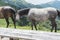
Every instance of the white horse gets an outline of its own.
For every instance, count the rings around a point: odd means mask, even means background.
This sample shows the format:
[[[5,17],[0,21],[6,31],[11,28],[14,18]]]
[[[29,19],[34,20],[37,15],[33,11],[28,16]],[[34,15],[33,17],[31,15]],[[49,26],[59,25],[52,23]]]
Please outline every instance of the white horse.
[[[40,22],[47,21],[49,19],[51,22],[52,26],[51,33],[55,27],[55,32],[57,32],[57,25],[55,20],[57,16],[60,16],[60,11],[54,8],[50,7],[47,8],[39,8],[41,9],[37,8],[32,8],[28,9],[30,8],[25,9],[21,9],[17,11],[16,17],[17,21],[21,16],[27,15],[27,17],[32,23],[31,28],[32,26],[32,31],[33,29],[33,25],[37,31],[36,22],[36,21]]]

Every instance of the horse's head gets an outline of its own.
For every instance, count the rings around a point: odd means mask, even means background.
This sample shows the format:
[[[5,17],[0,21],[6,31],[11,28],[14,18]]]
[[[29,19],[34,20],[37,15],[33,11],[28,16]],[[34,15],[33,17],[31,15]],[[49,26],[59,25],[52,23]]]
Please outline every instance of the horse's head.
[[[21,19],[23,15],[25,15],[23,10],[18,10],[16,14],[16,21],[20,20],[20,17]]]
[[[17,22],[20,18],[19,12],[17,10],[16,16],[16,20]]]
[[[23,16],[28,15],[29,9],[28,8],[26,9],[21,9],[17,11],[16,16],[16,20],[18,20],[23,17]]]
[[[20,18],[24,15],[21,10],[18,10],[16,14],[16,21],[20,20]]]

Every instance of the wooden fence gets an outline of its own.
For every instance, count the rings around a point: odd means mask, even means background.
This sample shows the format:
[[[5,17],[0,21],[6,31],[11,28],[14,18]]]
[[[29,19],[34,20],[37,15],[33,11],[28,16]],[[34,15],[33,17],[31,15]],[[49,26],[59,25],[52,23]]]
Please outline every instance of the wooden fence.
[[[60,33],[48,32],[39,31],[29,30],[24,30],[16,29],[4,28],[0,28],[0,40],[60,40]]]

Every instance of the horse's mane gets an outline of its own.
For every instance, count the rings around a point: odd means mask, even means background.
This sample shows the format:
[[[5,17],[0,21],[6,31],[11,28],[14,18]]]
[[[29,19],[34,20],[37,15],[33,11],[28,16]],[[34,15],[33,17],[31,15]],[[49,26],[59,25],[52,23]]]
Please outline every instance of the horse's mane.
[[[31,9],[29,8],[24,8],[22,9],[18,9],[21,11],[22,10]]]
[[[31,8],[22,8],[24,9],[20,9],[16,12],[18,12],[29,9]]]

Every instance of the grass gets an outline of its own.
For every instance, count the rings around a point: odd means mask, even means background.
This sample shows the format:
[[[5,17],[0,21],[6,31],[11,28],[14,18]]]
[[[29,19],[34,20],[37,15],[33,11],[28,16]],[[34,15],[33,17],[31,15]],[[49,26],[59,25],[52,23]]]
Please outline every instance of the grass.
[[[50,32],[50,29],[45,27],[40,26],[42,25],[36,25],[38,26],[38,30],[41,31],[45,31]],[[5,19],[0,19],[0,27],[5,28],[6,28],[6,24],[7,26]],[[19,29],[30,30],[31,30],[31,26],[16,26],[18,30]],[[9,23],[9,28],[14,28],[14,27],[13,23],[11,19],[9,19],[10,25]],[[60,30],[57,31],[60,32]]]
[[[6,26],[6,22],[5,19],[0,19],[0,27],[5,27]]]
[[[7,26],[5,19],[0,19],[0,27],[6,28],[6,24]],[[30,30],[32,28],[29,26],[17,26],[16,25],[17,29],[21,29]],[[13,23],[11,19],[9,19],[9,24],[10,22],[9,27],[10,28],[14,28],[14,27]]]

